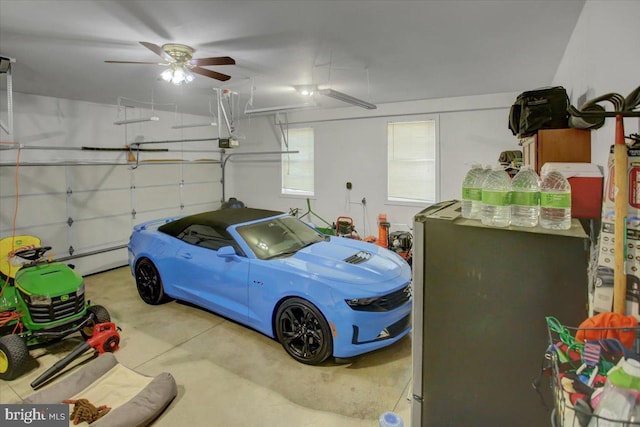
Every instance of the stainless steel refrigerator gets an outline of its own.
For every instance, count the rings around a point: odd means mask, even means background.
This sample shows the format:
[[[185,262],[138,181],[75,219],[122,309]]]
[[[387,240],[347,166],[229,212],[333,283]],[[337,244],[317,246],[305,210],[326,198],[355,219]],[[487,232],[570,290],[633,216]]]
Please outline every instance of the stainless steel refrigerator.
[[[554,231],[536,228],[509,227],[502,229],[483,226],[480,221],[461,218],[459,201],[448,201],[431,206],[414,216],[414,256],[413,260],[414,324],[412,339],[413,375],[411,422],[413,427],[549,426],[553,403],[548,380],[542,382],[539,395],[532,386],[532,381],[539,376],[548,340],[545,316],[555,316],[565,325],[576,326],[587,317],[589,239],[576,219],[568,231]]]

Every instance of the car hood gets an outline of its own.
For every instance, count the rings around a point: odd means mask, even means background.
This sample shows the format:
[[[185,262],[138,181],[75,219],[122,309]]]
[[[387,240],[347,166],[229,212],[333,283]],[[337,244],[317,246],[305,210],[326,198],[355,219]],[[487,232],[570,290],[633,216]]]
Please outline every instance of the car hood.
[[[331,242],[319,242],[299,251],[291,257],[276,260],[288,269],[294,269],[305,275],[314,278],[321,278],[342,283],[358,285],[371,285],[393,280],[404,274],[409,281],[410,277],[410,268],[406,262],[396,254],[386,249],[367,243],[344,238],[331,238]]]

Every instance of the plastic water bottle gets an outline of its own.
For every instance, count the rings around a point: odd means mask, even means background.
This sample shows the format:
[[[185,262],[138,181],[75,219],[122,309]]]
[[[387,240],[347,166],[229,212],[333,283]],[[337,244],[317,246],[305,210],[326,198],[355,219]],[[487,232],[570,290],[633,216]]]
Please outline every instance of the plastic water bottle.
[[[538,175],[533,169],[531,165],[523,165],[512,180],[511,209],[511,224],[526,227],[534,227],[538,224],[540,196],[540,183]]]
[[[483,168],[481,172],[477,177],[477,179],[474,185],[480,189],[480,199],[472,201],[472,218],[474,219],[481,220],[483,203],[482,202],[481,193],[484,182],[486,178],[492,169],[492,165],[488,165]]]
[[[591,420],[588,427],[616,427],[628,424],[626,422],[636,422],[640,421],[640,406],[636,404],[640,394],[640,362],[632,359],[622,359],[619,364],[610,371],[606,382],[600,395],[595,402],[595,415]]]
[[[511,179],[502,166],[495,166],[487,176],[484,181],[482,189],[482,211],[481,220],[483,224],[495,227],[506,227],[510,225],[511,210],[510,203]]]
[[[571,228],[571,187],[568,181],[561,172],[555,171],[550,171],[543,177],[540,189],[540,224],[543,228],[552,229],[560,229],[565,230]]]
[[[462,209],[462,216],[465,218],[478,218],[480,205],[480,204],[476,202],[481,202],[482,186],[478,185],[479,177],[484,175],[484,170],[480,164],[474,163],[471,168],[467,173],[462,184],[462,201],[461,205]]]

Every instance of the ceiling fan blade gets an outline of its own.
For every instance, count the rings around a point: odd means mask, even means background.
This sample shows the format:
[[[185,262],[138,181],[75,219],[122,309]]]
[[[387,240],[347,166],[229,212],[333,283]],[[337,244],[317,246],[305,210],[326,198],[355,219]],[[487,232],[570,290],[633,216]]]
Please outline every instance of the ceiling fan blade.
[[[203,66],[224,65],[230,65],[237,64],[233,58],[226,56],[222,57],[200,58],[190,60],[190,64],[198,66]]]
[[[175,62],[175,59],[168,54],[159,46],[155,44],[147,42],[141,42],[143,41],[139,42],[139,43],[155,53],[160,56],[167,61],[171,62]]]
[[[108,60],[103,61],[106,63],[111,63],[130,64],[142,64],[161,65],[166,65],[166,64],[154,62],[148,62],[128,61],[124,61]]]
[[[191,70],[192,72],[200,74],[204,76],[208,77],[222,81],[226,81],[230,79],[232,77],[227,75],[223,74],[196,66],[194,66]]]

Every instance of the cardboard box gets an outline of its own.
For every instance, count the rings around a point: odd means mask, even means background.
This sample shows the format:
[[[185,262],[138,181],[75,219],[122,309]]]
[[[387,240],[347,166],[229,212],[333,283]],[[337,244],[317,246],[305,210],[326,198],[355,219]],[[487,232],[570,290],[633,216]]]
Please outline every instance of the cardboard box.
[[[640,321],[640,148],[628,148],[628,187],[626,193],[627,206],[625,256],[626,292],[626,315],[633,315]],[[612,146],[608,161],[607,173],[604,186],[601,233],[600,231],[597,273],[594,278],[592,305],[594,313],[613,310],[613,284],[615,249],[614,229],[615,225],[614,172],[614,159]]]
[[[571,186],[571,216],[575,218],[586,219],[600,219],[602,209],[603,177],[599,167],[591,163],[572,163],[546,162],[541,170],[541,177],[553,170],[561,172],[569,182]]]

